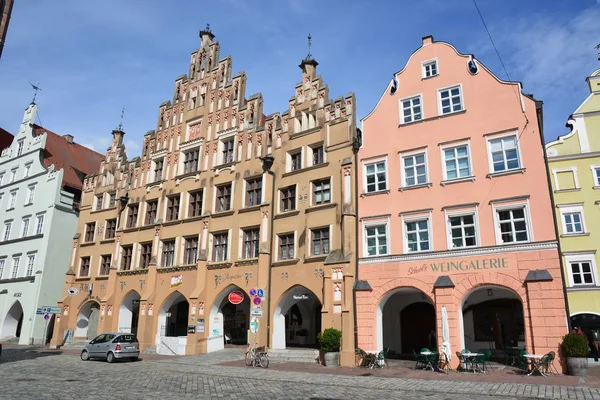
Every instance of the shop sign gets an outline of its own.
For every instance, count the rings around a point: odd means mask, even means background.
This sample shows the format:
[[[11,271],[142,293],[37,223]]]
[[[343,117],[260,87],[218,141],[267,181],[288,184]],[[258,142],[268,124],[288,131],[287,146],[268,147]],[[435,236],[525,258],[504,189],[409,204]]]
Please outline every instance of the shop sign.
[[[176,287],[181,285],[183,280],[183,275],[175,275],[171,277],[171,285],[170,283],[171,288]]]
[[[200,333],[204,333],[205,327],[205,320],[203,319],[199,319],[197,322],[197,332]]]
[[[187,333],[189,334],[193,334],[196,333],[196,326],[194,325],[188,325]]]
[[[230,293],[228,297],[230,303],[236,305],[241,304],[244,299],[244,294],[240,291],[234,291]]]
[[[443,261],[435,263],[432,262],[424,264],[418,267],[410,267],[407,274],[412,275],[430,271],[434,273],[447,273],[455,271],[466,271],[485,270],[503,268],[508,268],[509,266],[507,258],[502,257],[500,258],[490,258],[474,260],[465,260]]]
[[[309,299],[309,295],[307,294],[304,294],[300,295],[293,295],[293,299],[296,300],[307,300]]]

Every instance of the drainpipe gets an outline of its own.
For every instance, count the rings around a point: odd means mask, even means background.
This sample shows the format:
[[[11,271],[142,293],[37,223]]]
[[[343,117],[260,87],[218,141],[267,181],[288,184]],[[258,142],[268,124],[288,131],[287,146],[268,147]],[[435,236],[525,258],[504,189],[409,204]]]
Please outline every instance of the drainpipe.
[[[358,348],[358,338],[357,315],[356,284],[359,279],[359,211],[358,213],[359,204],[358,197],[359,199],[358,180],[358,152],[362,144],[362,131],[358,128],[356,128],[356,133],[352,143],[352,148],[354,155],[354,189],[355,193],[354,197],[355,203],[355,215],[356,213],[355,224],[355,281],[353,289],[353,303],[354,335],[355,349]]]
[[[543,151],[543,155],[546,168],[546,174],[547,182],[551,203],[555,234],[558,246],[560,268],[562,284],[562,287],[567,317],[567,324],[568,332],[571,332],[571,326],[570,313],[567,293],[562,248],[561,249],[560,235],[558,227],[558,222],[556,214],[556,208],[555,201],[553,196],[551,179],[549,170],[550,168],[544,143],[543,128],[543,112],[542,108],[543,102],[541,101],[534,100],[536,105],[536,112],[538,121],[539,133]]]
[[[272,194],[270,208],[270,223],[269,246],[270,250],[269,254],[268,275],[267,304],[267,344],[266,349],[270,348],[270,341],[272,332],[270,328],[271,316],[270,308],[271,302],[271,298],[272,278],[271,269],[273,254],[273,240],[274,236],[273,232],[274,224],[274,206],[276,187],[275,188],[276,175],[271,169],[275,158],[269,154],[264,157],[260,158],[263,163],[263,171],[271,175],[272,177]]]

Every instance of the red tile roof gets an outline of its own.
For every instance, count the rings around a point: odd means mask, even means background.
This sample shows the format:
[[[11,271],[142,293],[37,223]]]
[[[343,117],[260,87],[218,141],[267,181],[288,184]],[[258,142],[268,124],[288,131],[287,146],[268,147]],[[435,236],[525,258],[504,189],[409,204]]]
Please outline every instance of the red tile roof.
[[[0,152],[11,145],[12,142],[14,137],[12,134],[5,130],[1,128],[0,129]]]
[[[105,156],[77,143],[68,143],[64,137],[35,124],[34,126],[34,135],[36,136],[47,132],[46,148],[44,153],[43,162],[46,167],[54,164],[56,170],[63,168],[64,172],[62,186],[63,187],[67,186],[78,190],[82,190],[83,182],[85,175],[98,172],[100,168],[100,164],[104,160]]]

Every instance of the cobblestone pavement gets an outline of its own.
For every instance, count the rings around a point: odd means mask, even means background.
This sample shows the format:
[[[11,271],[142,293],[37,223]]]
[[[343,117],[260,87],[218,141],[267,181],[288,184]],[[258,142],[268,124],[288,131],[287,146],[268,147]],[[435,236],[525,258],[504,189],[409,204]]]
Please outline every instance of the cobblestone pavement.
[[[600,393],[597,388],[451,381],[337,375],[225,366],[215,364],[241,359],[240,349],[227,350],[209,355],[171,358],[158,357],[148,358],[138,362],[122,362],[111,364],[101,361],[82,362],[74,352],[39,351],[25,348],[5,348],[0,363],[0,399],[164,399],[185,398],[236,399],[377,399],[452,400],[457,399],[476,400],[502,400],[530,398],[600,399]]]

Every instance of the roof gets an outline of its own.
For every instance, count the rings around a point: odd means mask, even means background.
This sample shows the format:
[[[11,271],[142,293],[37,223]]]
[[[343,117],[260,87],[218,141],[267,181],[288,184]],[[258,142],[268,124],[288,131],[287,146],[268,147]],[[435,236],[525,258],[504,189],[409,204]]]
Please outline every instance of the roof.
[[[47,133],[46,145],[42,162],[47,167],[53,164],[57,170],[63,167],[64,171],[62,186],[81,190],[83,186],[83,180],[86,175],[99,171],[101,162],[105,159],[103,155],[75,142],[69,143],[66,138],[42,127],[34,123],[34,136],[42,135],[43,133]]]
[[[1,128],[0,129],[0,152],[11,145],[12,142],[14,137],[12,134],[5,130]]]

